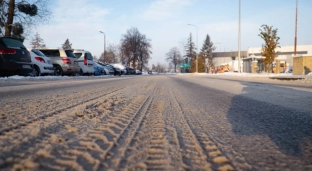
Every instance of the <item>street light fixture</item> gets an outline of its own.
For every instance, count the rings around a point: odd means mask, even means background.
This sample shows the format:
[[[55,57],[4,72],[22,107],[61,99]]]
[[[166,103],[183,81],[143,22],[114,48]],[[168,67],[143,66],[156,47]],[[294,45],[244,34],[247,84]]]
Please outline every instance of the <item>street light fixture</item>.
[[[197,47],[196,60],[196,72],[194,73],[198,73],[198,30],[197,26],[192,24],[188,24],[188,25],[196,27],[197,35]]]
[[[103,59],[104,64],[105,62],[105,58],[106,44],[106,36],[104,32],[102,31],[99,32],[103,34],[104,34],[104,46]]]

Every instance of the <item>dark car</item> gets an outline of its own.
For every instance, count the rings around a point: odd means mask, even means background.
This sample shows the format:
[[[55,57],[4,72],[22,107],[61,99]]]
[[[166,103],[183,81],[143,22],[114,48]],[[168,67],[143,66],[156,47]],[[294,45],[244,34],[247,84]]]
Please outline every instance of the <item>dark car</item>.
[[[20,40],[10,37],[0,37],[0,75],[3,76],[21,75],[25,76],[30,75],[33,71],[33,63],[31,62],[31,58],[29,52]]]
[[[135,75],[136,73],[137,72],[133,69],[135,68],[130,67],[126,67],[127,73],[129,75]]]
[[[115,76],[118,75],[120,76],[122,73],[120,69],[116,67],[112,66],[114,65],[100,63],[99,64],[104,66],[108,68],[110,68],[114,70],[114,74]]]

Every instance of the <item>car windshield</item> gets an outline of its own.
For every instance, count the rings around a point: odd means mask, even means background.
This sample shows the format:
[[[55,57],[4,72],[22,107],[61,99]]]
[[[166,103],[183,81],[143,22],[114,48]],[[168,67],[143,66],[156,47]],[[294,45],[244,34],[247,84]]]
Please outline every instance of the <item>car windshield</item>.
[[[65,50],[65,52],[68,58],[69,57],[76,58],[76,57],[72,50]]]
[[[77,58],[80,58],[82,55],[82,53],[74,53]]]
[[[21,41],[11,38],[2,38],[2,41],[6,47],[11,48],[17,48],[26,49],[26,48]]]
[[[46,55],[41,52],[42,51],[35,49],[30,50],[37,55],[40,56],[46,57]]]
[[[91,54],[92,53],[85,53],[85,57],[89,60],[93,60],[93,58]]]

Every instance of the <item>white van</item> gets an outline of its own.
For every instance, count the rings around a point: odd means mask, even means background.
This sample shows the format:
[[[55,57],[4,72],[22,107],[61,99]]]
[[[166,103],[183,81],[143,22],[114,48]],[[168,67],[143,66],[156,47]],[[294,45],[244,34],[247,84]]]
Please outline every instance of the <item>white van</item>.
[[[94,74],[93,58],[92,54],[88,51],[86,51],[82,49],[74,49],[74,53],[77,58],[77,61],[80,68],[80,74],[83,75],[90,75]]]

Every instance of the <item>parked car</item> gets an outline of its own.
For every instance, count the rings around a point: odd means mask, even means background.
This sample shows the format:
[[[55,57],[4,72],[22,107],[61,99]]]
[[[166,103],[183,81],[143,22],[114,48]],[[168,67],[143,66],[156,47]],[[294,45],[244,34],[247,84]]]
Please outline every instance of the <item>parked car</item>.
[[[106,64],[105,66],[109,67],[107,68],[112,68],[114,70],[114,74],[115,76],[118,75],[120,76],[122,73],[120,69],[116,67],[112,66],[114,65]]]
[[[285,73],[292,73],[292,66],[288,66],[287,68],[286,66]]]
[[[45,56],[40,50],[31,48],[27,48],[28,52],[29,51],[31,58],[32,63],[33,61],[34,67],[33,74],[36,76],[46,75],[50,75],[54,74],[54,68],[50,58]]]
[[[127,73],[128,75],[132,75],[136,74],[136,70],[135,72],[134,68],[130,67],[126,67]]]
[[[111,65],[115,67],[115,68],[119,68],[120,71],[122,75],[123,75],[127,74],[126,67],[121,64],[109,64]]]
[[[77,59],[74,53],[73,54],[73,50],[68,50],[52,48],[40,48],[39,50],[46,56],[50,58],[52,63],[54,67],[54,74],[57,75],[76,75],[76,73],[79,73],[80,69],[80,68],[78,65]]]
[[[136,70],[136,73],[134,74],[138,75],[142,75],[142,72],[140,70]]]
[[[0,75],[3,76],[21,75],[25,76],[30,75],[33,71],[33,63],[32,63],[30,55],[26,48],[20,40],[10,37],[0,37]]]
[[[108,65],[100,62],[93,62],[96,63],[102,66],[105,72],[104,74],[107,75],[114,75],[115,71],[114,71],[113,67],[107,66]]]
[[[95,62],[93,64],[94,70],[94,74],[95,76],[102,75],[106,75],[106,70],[105,72],[104,66],[101,65]]]
[[[83,50],[79,49],[76,49],[73,51],[76,57],[77,57],[77,61],[80,68],[80,75],[89,75],[94,74],[94,70],[93,63],[94,65],[93,58],[92,54],[88,51]]]

